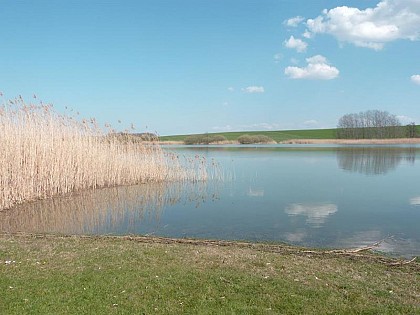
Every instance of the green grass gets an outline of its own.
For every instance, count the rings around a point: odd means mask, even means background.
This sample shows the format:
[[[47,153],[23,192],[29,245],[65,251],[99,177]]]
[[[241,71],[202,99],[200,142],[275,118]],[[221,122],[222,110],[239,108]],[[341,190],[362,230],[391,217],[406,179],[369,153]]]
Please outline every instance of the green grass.
[[[336,131],[338,131],[335,128],[331,129],[323,129],[301,130],[268,131],[250,131],[236,132],[214,133],[210,133],[207,135],[218,135],[226,137],[227,140],[237,140],[240,136],[247,135],[263,135],[268,137],[272,139],[277,142],[285,141],[293,139],[336,139]],[[190,136],[192,135],[175,135],[171,136],[161,136],[160,139],[162,141],[184,141],[186,137]],[[420,125],[416,125],[416,131],[419,136],[420,134]],[[199,134],[196,136],[205,136],[208,134]]]
[[[211,133],[211,135],[220,135],[225,137],[229,140],[237,140],[237,138],[246,134],[249,135],[263,135],[268,137],[272,139],[277,142],[284,141],[292,139],[336,139],[336,129],[314,129],[312,130],[297,130],[275,131],[251,131],[237,132],[215,133]],[[164,136],[160,137],[160,141],[183,141],[189,135],[176,135],[172,136]]]
[[[153,240],[100,237],[96,238],[50,236],[46,237],[14,236],[2,235],[0,239],[0,314],[7,314],[339,314],[420,314],[420,268],[418,262],[396,267],[387,265],[388,259],[366,254],[362,257],[327,254],[305,253],[298,249],[276,245],[241,245],[218,246],[214,244],[181,244],[174,242],[167,244]]]

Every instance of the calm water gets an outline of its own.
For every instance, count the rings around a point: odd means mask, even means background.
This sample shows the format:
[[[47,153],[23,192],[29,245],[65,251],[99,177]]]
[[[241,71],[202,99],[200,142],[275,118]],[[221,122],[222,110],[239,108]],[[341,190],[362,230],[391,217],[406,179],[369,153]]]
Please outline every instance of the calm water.
[[[186,156],[202,155],[209,161],[216,160],[225,174],[223,182],[215,180],[200,184],[166,185],[146,185],[99,190],[95,192],[88,192],[69,198],[61,198],[29,204],[0,214],[0,228],[4,231],[20,231],[86,234],[143,234],[163,236],[259,241],[279,241],[314,247],[359,247],[369,245],[385,238],[379,249],[389,253],[408,257],[420,255],[420,146],[278,146],[171,147],[167,149]]]

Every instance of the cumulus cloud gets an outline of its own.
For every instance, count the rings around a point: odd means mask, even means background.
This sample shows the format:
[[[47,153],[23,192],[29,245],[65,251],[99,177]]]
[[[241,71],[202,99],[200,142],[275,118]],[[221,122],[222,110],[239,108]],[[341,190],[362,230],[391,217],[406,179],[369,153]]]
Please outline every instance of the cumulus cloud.
[[[245,88],[242,88],[242,92],[243,91],[247,93],[263,93],[265,92],[264,87],[260,86],[249,86]]]
[[[231,92],[233,92],[235,90],[234,87],[228,87],[227,90]]]
[[[285,25],[291,27],[297,27],[303,20],[304,22],[304,17],[298,16],[291,18],[285,21],[284,22]]]
[[[284,42],[284,45],[288,48],[292,49],[296,49],[297,52],[305,52],[307,48],[308,44],[300,39],[295,39],[292,35],[289,39]]]
[[[400,39],[407,39],[413,41],[420,39],[420,0],[382,0],[373,8],[368,8],[363,10],[353,7],[342,6],[328,10],[324,10],[321,15],[313,19],[308,19],[306,22],[308,29],[305,33],[305,37],[309,37],[315,34],[329,34],[335,37],[342,42],[348,42],[360,47],[365,47],[377,50],[381,50],[385,43]]]
[[[418,75],[412,75],[411,77],[411,81],[416,84],[419,85],[420,85],[420,75],[416,74]]]
[[[328,61],[323,55],[317,55],[306,59],[307,63],[307,67],[300,67],[292,66],[286,67],[284,73],[288,76],[293,79],[305,79],[324,80],[328,80],[335,79],[339,74],[339,70],[335,67],[330,65]]]

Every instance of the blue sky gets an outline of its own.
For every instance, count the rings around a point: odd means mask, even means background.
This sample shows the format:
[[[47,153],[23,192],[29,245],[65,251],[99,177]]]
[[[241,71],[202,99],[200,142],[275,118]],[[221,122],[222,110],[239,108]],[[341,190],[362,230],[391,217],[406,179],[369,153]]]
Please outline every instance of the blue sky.
[[[29,1],[0,1],[0,39],[0,89],[4,100],[21,95],[31,102],[33,93],[46,102],[52,102],[59,112],[67,106],[87,117],[94,117],[103,124],[108,122],[120,129],[119,119],[125,127],[134,122],[138,132],[149,131],[162,135],[240,130],[273,130],[335,127],[339,118],[344,114],[373,109],[385,110],[399,116],[403,124],[413,121],[420,124],[420,0],[363,0],[355,1],[321,0],[317,1],[277,0],[210,0],[64,1],[46,0]]]

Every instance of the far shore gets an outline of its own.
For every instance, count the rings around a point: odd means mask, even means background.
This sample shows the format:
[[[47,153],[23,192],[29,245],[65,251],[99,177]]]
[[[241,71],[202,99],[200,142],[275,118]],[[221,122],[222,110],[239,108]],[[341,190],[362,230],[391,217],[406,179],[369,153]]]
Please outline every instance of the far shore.
[[[278,142],[278,144],[341,144],[345,145],[370,144],[385,144],[389,145],[396,144],[420,144],[420,138],[398,138],[394,139],[290,139]],[[220,142],[211,143],[210,145],[239,145],[239,141],[224,141]],[[182,145],[185,143],[182,141],[161,141],[158,143],[165,145]],[[275,144],[273,143],[260,143],[263,144]]]

